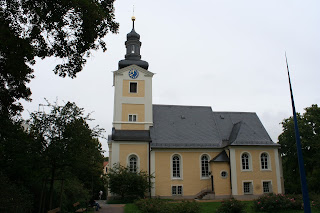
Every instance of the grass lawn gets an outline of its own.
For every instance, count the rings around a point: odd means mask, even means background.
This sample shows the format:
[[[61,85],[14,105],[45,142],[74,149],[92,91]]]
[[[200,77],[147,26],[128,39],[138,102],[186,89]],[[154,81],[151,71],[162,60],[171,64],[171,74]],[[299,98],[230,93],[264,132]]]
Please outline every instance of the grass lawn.
[[[200,202],[201,207],[202,209],[201,213],[215,213],[217,208],[222,204],[219,202]],[[125,205],[125,213],[141,213],[135,204],[131,203]],[[245,202],[247,204],[246,213],[254,213],[253,208],[252,210],[253,201],[242,201]],[[294,210],[290,210],[286,211],[282,211],[277,213],[302,213],[305,211],[301,210],[297,210],[293,211]],[[312,209],[312,212],[315,213],[320,213],[320,210],[318,210]]]

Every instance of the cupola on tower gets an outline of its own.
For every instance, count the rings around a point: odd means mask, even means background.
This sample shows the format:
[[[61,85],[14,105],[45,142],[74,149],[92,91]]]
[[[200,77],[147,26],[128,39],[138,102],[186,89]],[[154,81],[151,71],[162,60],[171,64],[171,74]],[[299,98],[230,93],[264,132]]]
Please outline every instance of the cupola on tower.
[[[153,125],[152,118],[152,78],[154,74],[148,70],[148,62],[141,60],[140,50],[141,48],[140,35],[135,30],[135,17],[132,17],[132,28],[131,32],[127,34],[127,39],[125,43],[126,51],[125,59],[119,61],[118,70],[114,72],[114,85],[115,89],[114,102],[114,108],[113,127],[117,130],[149,130],[149,127]]]

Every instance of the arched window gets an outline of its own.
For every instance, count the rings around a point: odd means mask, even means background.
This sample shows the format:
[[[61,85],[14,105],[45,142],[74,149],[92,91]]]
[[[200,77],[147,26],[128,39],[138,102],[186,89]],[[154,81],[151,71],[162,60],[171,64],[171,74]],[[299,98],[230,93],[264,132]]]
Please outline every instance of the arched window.
[[[207,155],[202,155],[201,158],[201,177],[209,177],[209,159]]]
[[[269,163],[268,154],[266,153],[262,153],[260,158],[261,162],[261,168],[262,170],[266,170],[269,169]]]
[[[131,53],[135,53],[135,47],[136,46],[132,45]]]
[[[250,169],[249,162],[249,155],[246,153],[244,153],[244,155],[243,153],[241,157],[242,161],[242,170],[249,170]]]
[[[181,177],[180,172],[180,156],[178,155],[174,155],[172,158],[172,177],[175,178],[179,178]]]
[[[138,160],[137,156],[133,155],[132,154],[129,158],[129,168],[130,172],[136,173],[137,171],[137,166]]]

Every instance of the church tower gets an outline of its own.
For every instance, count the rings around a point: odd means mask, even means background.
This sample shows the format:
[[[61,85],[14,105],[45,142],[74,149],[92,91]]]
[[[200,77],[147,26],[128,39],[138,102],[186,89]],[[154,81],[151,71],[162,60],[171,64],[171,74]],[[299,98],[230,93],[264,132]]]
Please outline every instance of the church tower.
[[[148,70],[148,62],[141,60],[140,49],[141,48],[140,35],[135,30],[134,25],[135,17],[132,17],[133,26],[131,32],[127,34],[127,41],[125,42],[126,50],[125,59],[119,61],[118,70],[114,72],[114,85],[115,89],[114,98],[114,105],[113,128],[116,130],[149,130],[149,127],[153,125],[152,116],[152,78],[154,74]]]

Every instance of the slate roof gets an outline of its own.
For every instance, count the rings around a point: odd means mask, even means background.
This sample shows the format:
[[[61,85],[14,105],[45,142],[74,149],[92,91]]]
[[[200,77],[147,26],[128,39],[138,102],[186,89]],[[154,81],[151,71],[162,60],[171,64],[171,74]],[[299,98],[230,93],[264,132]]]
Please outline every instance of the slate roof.
[[[216,148],[221,146],[221,138],[217,130],[217,127],[214,121],[211,107],[197,106],[186,106],[164,105],[153,105],[153,126],[150,130],[151,138],[152,140],[151,147],[158,148]]]
[[[186,106],[164,105],[153,105],[153,126],[150,130],[150,134],[152,142],[150,147],[157,148],[222,148],[228,145],[269,145],[278,146],[278,144],[274,143],[263,126],[256,113],[244,112],[213,112],[211,107],[199,106]]]
[[[117,130],[113,129],[111,139],[115,141],[151,141],[151,148],[223,148],[227,146],[259,145],[266,146],[280,146],[273,142],[262,124],[256,113],[246,112],[213,112],[211,107],[203,106],[189,106],[167,105],[153,105],[153,127],[148,130]],[[226,160],[225,156],[219,156],[223,159]]]

